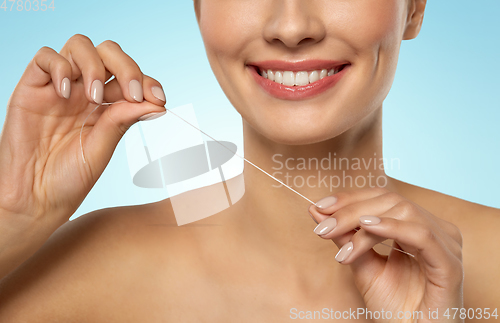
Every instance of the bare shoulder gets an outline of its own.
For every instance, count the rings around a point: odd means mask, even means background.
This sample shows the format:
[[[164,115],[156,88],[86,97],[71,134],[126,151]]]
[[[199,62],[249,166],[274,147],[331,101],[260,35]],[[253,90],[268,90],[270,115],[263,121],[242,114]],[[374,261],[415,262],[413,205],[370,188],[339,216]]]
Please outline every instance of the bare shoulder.
[[[465,303],[467,307],[483,308],[487,307],[494,308],[500,305],[500,281],[498,273],[500,266],[500,254],[497,249],[500,244],[500,209],[495,208],[471,202],[431,190],[401,182],[397,184],[405,196],[438,217],[454,224],[460,229],[463,237],[463,261],[465,273],[464,292]]]
[[[164,200],[161,208],[154,204],[111,208],[94,211],[64,225],[55,232],[40,250],[12,273],[0,282],[0,322],[49,322],[58,321],[73,322],[78,317],[94,322],[107,319],[120,321],[115,315],[127,315],[122,321],[129,321],[134,314],[127,309],[140,308],[141,299],[148,300],[148,288],[160,285],[152,280],[152,272],[161,267],[167,279],[180,273],[174,271],[185,266],[173,266],[167,262],[181,262],[186,257],[175,257],[189,250],[189,240],[184,241],[185,230],[176,230],[177,225],[168,201]],[[98,319],[89,319],[89,315]],[[110,319],[111,311],[114,316]]]

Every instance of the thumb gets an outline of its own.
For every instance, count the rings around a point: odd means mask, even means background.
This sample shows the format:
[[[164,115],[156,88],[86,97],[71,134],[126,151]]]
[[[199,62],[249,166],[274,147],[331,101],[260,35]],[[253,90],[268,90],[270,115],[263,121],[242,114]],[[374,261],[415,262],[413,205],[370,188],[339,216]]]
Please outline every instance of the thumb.
[[[87,135],[82,134],[82,144],[86,161],[91,165],[94,173],[101,174],[104,170],[112,156],[117,145],[125,133],[133,124],[137,123],[142,116],[152,117],[154,113],[158,113],[153,116],[160,117],[166,113],[165,107],[159,106],[146,101],[139,103],[132,103],[124,101],[107,106],[91,130]]]

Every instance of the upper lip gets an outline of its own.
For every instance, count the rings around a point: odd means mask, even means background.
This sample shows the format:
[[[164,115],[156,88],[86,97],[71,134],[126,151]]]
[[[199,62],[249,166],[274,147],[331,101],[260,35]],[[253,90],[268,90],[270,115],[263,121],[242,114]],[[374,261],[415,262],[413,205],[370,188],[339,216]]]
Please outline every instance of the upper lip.
[[[309,71],[326,69],[328,70],[344,65],[349,64],[349,61],[345,61],[323,60],[315,59],[313,60],[289,61],[276,60],[272,60],[253,62],[248,62],[247,65],[250,66],[255,66],[261,70],[286,71],[298,72],[303,71]]]

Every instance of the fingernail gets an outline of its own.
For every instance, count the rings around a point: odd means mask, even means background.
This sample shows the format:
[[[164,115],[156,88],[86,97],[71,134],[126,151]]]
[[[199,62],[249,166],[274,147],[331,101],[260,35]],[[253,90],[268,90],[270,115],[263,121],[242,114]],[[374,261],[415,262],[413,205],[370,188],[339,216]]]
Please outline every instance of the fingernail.
[[[364,215],[366,216],[360,216],[359,220],[362,224],[369,225],[375,225],[380,223],[381,221],[382,220],[378,217],[374,216],[370,216]]]
[[[321,222],[314,230],[315,233],[319,235],[323,235],[328,233],[332,231],[335,227],[337,225],[337,221],[335,218],[331,217],[329,217]]]
[[[319,208],[324,209],[329,207],[333,205],[337,202],[337,198],[333,196],[329,196],[322,199],[315,203],[315,206]]]
[[[155,119],[160,117],[166,114],[167,111],[163,111],[165,112],[149,113],[145,115],[144,115],[137,120],[141,121],[147,121]]]
[[[69,99],[71,91],[71,83],[70,81],[67,77],[63,79],[61,83],[61,87],[60,91],[63,97],[67,99]]]
[[[129,84],[129,93],[132,98],[136,101],[139,102],[143,102],[143,90],[141,85],[139,81],[135,80],[131,80]]]
[[[162,88],[155,86],[151,89],[153,95],[158,99],[162,101],[166,102],[166,98],[164,92]]]
[[[335,258],[338,262],[342,262],[349,256],[353,249],[353,244],[352,242],[348,242],[341,248],[335,257]]]
[[[94,80],[91,87],[91,96],[95,103],[100,104],[102,104],[103,100],[103,93],[104,89],[103,88],[103,83],[99,80]]]

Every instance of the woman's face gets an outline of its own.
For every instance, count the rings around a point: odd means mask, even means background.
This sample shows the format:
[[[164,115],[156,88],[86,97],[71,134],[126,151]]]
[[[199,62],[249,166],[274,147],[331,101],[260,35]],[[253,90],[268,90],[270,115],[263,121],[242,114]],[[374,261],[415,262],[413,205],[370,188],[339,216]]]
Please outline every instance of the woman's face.
[[[203,39],[210,64],[223,90],[236,109],[253,128],[266,137],[276,142],[286,144],[308,144],[333,138],[354,126],[372,112],[380,107],[392,84],[396,69],[401,40],[415,37],[419,31],[426,0],[195,0],[195,6]]]

